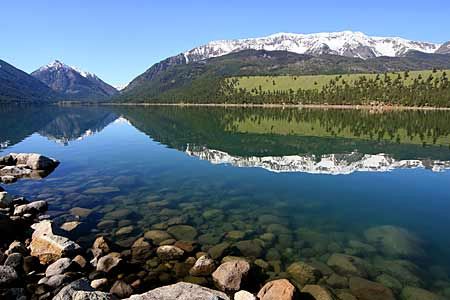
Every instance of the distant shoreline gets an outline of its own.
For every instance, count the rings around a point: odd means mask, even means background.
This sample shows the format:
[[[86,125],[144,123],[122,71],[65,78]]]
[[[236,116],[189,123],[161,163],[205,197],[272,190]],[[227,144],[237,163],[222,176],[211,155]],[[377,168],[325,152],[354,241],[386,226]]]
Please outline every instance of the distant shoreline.
[[[309,109],[307,108],[318,109],[347,109],[388,111],[395,110],[433,110],[450,111],[450,107],[432,107],[404,106],[378,105],[380,106],[364,105],[338,105],[316,104],[243,104],[221,103],[98,103],[95,105],[114,106],[165,106],[188,107],[221,107],[228,108],[226,107],[249,108],[302,108]],[[64,105],[69,103],[65,103]]]

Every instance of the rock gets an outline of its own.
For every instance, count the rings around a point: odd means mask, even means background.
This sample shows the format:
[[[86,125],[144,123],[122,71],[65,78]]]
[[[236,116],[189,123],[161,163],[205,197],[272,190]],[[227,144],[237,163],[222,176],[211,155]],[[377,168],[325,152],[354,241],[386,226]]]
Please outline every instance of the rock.
[[[166,231],[158,230],[150,230],[146,232],[145,231],[144,237],[149,240],[151,240],[154,244],[159,245],[161,242],[172,238],[172,236],[168,233]]]
[[[26,274],[27,274],[33,271],[40,271],[40,270],[42,267],[38,258],[33,256],[25,256],[23,260],[23,269],[25,273]]]
[[[135,241],[131,247],[131,255],[133,260],[136,261],[146,261],[151,256],[152,252],[152,248],[150,243],[145,240],[145,238],[139,238],[139,239]]]
[[[308,294],[313,297],[314,300],[338,300],[336,296],[328,289],[325,287],[318,285],[307,285],[301,290],[302,294]],[[308,299],[310,298],[306,298],[304,299]]]
[[[66,222],[61,225],[60,228],[68,232],[71,232],[77,229],[81,223],[82,222],[76,221],[69,221],[71,222]]]
[[[59,164],[57,160],[50,158],[44,156],[39,154],[33,153],[21,153],[17,154],[15,153],[11,153],[11,155],[16,161],[16,165],[22,164],[26,165],[30,168],[34,170],[52,170],[56,168]]]
[[[226,242],[223,242],[212,247],[208,250],[208,254],[214,259],[218,259],[218,258],[222,257],[225,252],[230,246],[230,244]]]
[[[94,291],[94,290],[90,285],[88,280],[84,278],[74,281],[63,288],[56,295],[52,300],[73,300],[73,295],[78,291]]]
[[[133,225],[129,225],[118,229],[115,233],[116,236],[124,235],[128,235],[132,233],[134,229],[134,227]]]
[[[5,252],[6,255],[9,255],[13,253],[20,253],[24,255],[28,254],[28,250],[27,249],[23,243],[19,241],[15,241],[11,243],[8,248]]]
[[[104,256],[112,251],[114,247],[111,241],[110,241],[106,238],[102,236],[96,238],[91,249],[93,256],[96,257]]]
[[[426,290],[420,288],[407,286],[408,287],[403,288],[401,295],[401,299],[404,300],[445,300],[445,297],[438,295]]]
[[[349,280],[349,286],[352,293],[354,295],[360,300],[395,300],[392,290],[378,283],[374,282],[358,277],[351,277]]]
[[[60,274],[50,277],[45,277],[41,279],[38,283],[39,284],[44,284],[49,287],[55,289],[72,280],[73,280],[71,277],[65,274]]]
[[[419,267],[409,261],[401,260],[387,260],[385,261],[381,261],[376,263],[377,268],[378,268],[383,272],[395,278],[399,281],[406,286],[413,286],[420,287],[424,284],[419,275],[421,271]]]
[[[6,184],[8,184],[13,183],[17,181],[17,178],[13,176],[9,175],[3,175],[5,176],[0,176],[0,182],[2,182]]]
[[[193,267],[189,270],[189,274],[193,276],[207,276],[211,274],[214,270],[215,269],[215,265],[214,260],[213,260],[206,255],[203,255],[196,261]]]
[[[119,297],[120,298],[125,298],[131,296],[131,295],[133,292],[133,290],[131,286],[125,282],[121,280],[117,280],[113,285],[110,290],[110,294],[111,293]]]
[[[357,257],[348,255],[335,253],[331,255],[327,262],[328,265],[336,270],[339,274],[346,275],[350,275],[357,276],[365,278],[368,276],[368,273],[365,261]]]
[[[18,272],[23,272],[23,255],[20,253],[11,253],[7,258],[4,263],[4,266],[8,266],[13,268]]]
[[[226,238],[228,239],[235,240],[242,240],[246,235],[246,233],[242,231],[234,230],[232,231],[231,231],[226,234]]]
[[[114,300],[117,298],[115,297],[109,293],[102,292],[96,291],[77,291],[72,295],[72,300]]]
[[[194,227],[187,225],[174,225],[176,226],[169,227],[167,231],[170,234],[176,239],[179,240],[193,240],[195,239],[197,235],[197,231]]]
[[[169,245],[164,245],[166,246],[161,246],[157,248],[157,254],[160,259],[165,260],[175,260],[180,258],[184,255],[184,251],[181,249],[175,246]]]
[[[87,265],[87,261],[86,260],[83,256],[79,255],[78,255],[74,257],[73,261],[80,269],[84,269]]]
[[[376,277],[376,281],[381,284],[391,289],[396,292],[400,292],[402,288],[403,287],[401,282],[397,279],[387,274],[384,274],[384,273]]]
[[[368,241],[378,247],[388,256],[401,257],[419,257],[424,256],[424,251],[421,247],[422,242],[417,236],[407,230],[406,229],[394,226],[387,225],[385,226],[374,227],[365,231],[365,236]]]
[[[187,253],[192,253],[195,249],[197,247],[197,243],[193,241],[176,241],[173,245],[181,249]]]
[[[61,258],[56,261],[47,267],[47,269],[45,273],[46,277],[51,277],[55,275],[60,275],[64,273],[72,271],[76,269],[76,265],[74,264],[70,258]]]
[[[265,261],[261,259],[256,259],[254,262],[254,264],[264,270],[267,270],[268,269],[270,265]]]
[[[234,300],[257,300],[257,298],[252,294],[251,293],[244,290],[242,290],[234,294]]]
[[[287,269],[287,273],[291,276],[293,280],[299,284],[301,286],[303,286],[307,284],[314,284],[318,282],[318,281],[322,276],[321,272],[312,266],[306,263],[302,262],[295,262],[290,265]]]
[[[246,240],[235,243],[235,247],[237,247],[242,255],[248,257],[256,257],[254,258],[261,257],[261,255],[263,250],[261,244],[261,242],[256,240]]]
[[[71,209],[70,208],[70,213],[75,216],[77,216],[81,218],[86,218],[92,213],[92,209],[83,208],[81,207],[75,207]]]
[[[0,266],[0,288],[9,288],[14,287],[14,283],[15,284],[19,281],[19,277],[17,272],[12,267],[8,266]]]
[[[111,252],[111,253],[99,258],[96,268],[97,271],[105,272],[107,273],[111,271],[115,268],[119,266],[119,265],[122,261],[120,253],[115,252]]]
[[[213,280],[215,284],[220,290],[229,292],[233,291],[237,291],[240,289],[241,283],[247,275],[250,269],[249,263],[243,260],[237,260],[233,261],[227,262],[221,264],[212,274]]]
[[[134,295],[126,300],[169,300],[230,300],[230,298],[225,294],[221,292],[210,289],[195,284],[180,282],[175,284],[162,287],[155,289],[143,294],[139,295]]]
[[[47,210],[48,206],[46,201],[36,201],[30,203],[17,206],[14,210],[14,215],[18,215],[31,214],[33,215],[44,212]]]
[[[33,225],[34,232],[32,236],[32,240],[30,246],[31,251],[31,255],[39,258],[42,264],[47,264],[53,262],[62,257],[75,255],[81,248],[78,244],[64,237],[57,235],[53,234],[52,224],[50,220],[45,220]]]
[[[97,290],[100,290],[107,286],[108,282],[108,279],[106,278],[99,278],[101,279],[96,279],[91,282],[91,287]]]
[[[0,158],[0,165],[7,166],[15,165],[16,163],[16,159],[12,156],[14,155],[9,154],[1,157]]]
[[[348,286],[348,280],[346,277],[338,275],[339,274],[333,273],[328,279],[327,277],[326,283],[330,286],[334,288],[347,288]]]
[[[13,198],[6,192],[2,191],[1,193],[0,191],[0,208],[6,208],[10,207],[13,201]]]
[[[91,188],[84,191],[85,194],[92,194],[96,195],[101,194],[106,194],[120,192],[120,189],[116,187],[97,187],[95,188]]]
[[[295,287],[286,279],[277,279],[279,280],[274,280],[267,283],[260,290],[257,295],[259,300],[290,300],[294,299]]]

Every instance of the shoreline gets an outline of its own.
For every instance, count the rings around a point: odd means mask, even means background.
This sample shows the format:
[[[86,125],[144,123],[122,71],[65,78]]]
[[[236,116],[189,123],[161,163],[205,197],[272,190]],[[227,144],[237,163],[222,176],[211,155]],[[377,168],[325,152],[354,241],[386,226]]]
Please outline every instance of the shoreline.
[[[398,111],[403,110],[440,111],[450,111],[450,107],[434,107],[404,106],[398,106],[382,105],[378,106],[368,105],[354,105],[338,104],[334,105],[324,104],[243,104],[221,103],[98,103],[99,105],[106,106],[163,106],[186,107],[212,107],[235,108],[286,108],[309,109],[343,109],[347,110],[351,109],[362,110]],[[81,102],[76,104],[82,104]]]

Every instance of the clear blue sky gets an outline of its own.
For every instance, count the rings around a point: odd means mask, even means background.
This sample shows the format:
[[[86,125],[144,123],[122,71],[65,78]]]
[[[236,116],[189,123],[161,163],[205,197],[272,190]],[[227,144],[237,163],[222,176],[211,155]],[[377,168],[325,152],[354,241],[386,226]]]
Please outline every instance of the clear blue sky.
[[[313,32],[351,30],[379,36],[400,36],[405,38],[437,42],[450,41],[450,0],[422,0],[333,1],[241,0],[162,1],[126,0],[5,0],[0,2],[0,58],[29,73],[55,59],[97,74],[106,81],[114,85],[127,83],[157,61],[215,39],[228,39],[263,36],[278,32],[309,33]]]

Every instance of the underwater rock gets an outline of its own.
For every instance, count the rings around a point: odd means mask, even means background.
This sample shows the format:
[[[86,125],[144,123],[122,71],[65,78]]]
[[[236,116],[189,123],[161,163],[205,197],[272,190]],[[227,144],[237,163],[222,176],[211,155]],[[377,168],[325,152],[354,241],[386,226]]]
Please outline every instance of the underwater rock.
[[[376,282],[378,282],[383,285],[391,289],[396,292],[400,292],[403,286],[401,282],[397,279],[387,274],[382,274],[376,277]]]
[[[180,282],[175,284],[161,287],[140,295],[134,295],[125,300],[159,300],[163,299],[180,300],[193,300],[191,299],[200,300],[230,300],[230,298],[225,294],[221,292],[210,289],[194,284],[184,282]]]
[[[116,248],[112,242],[108,239],[102,236],[98,237],[97,237],[92,246],[91,251],[95,259],[96,258],[106,255],[112,251]]]
[[[79,207],[75,207],[70,209],[70,213],[75,216],[77,216],[81,218],[86,218],[92,213],[92,209],[85,208]]]
[[[319,300],[338,300],[337,296],[333,295],[335,294],[327,288],[323,286],[317,285],[307,285],[301,290],[302,294],[308,294],[314,298],[312,299]]]
[[[228,292],[236,291],[240,290],[241,284],[247,275],[250,269],[249,263],[243,260],[236,260],[228,262],[222,263],[212,274],[213,280],[215,284],[220,290]]]
[[[245,241],[240,241],[234,244],[234,245],[239,251],[243,256],[249,257],[253,257],[258,258],[256,257],[261,257],[263,250],[261,241],[255,240],[243,240]]]
[[[351,277],[349,280],[349,286],[352,293],[354,295],[360,300],[395,300],[394,294],[393,294],[392,290],[386,287],[379,283],[374,282],[358,277]]]
[[[213,259],[217,259],[223,256],[226,251],[230,246],[230,244],[226,242],[224,242],[211,247],[208,251],[208,253]]]
[[[424,251],[421,247],[422,242],[418,237],[406,229],[394,226],[386,225],[385,226],[381,226],[370,228],[364,232],[365,236],[368,241],[381,249],[387,256],[400,257],[419,257],[424,256]]]
[[[166,246],[162,246],[158,247],[156,252],[157,252],[158,257],[162,260],[175,260],[180,258],[184,255],[184,251],[181,249],[177,247],[169,245],[164,245]]]
[[[293,280],[301,286],[303,286],[307,284],[314,284],[318,282],[318,281],[322,276],[321,272],[312,266],[304,262],[293,262],[287,269],[287,273],[291,276]]]
[[[154,244],[159,245],[161,242],[172,238],[172,236],[168,233],[166,231],[158,230],[150,230],[146,232],[145,231],[144,237],[149,240],[153,242]]]
[[[365,278],[368,276],[367,263],[360,258],[353,256],[337,253],[333,253],[327,262],[328,265],[336,270],[337,273],[344,275],[350,275],[357,276]]]
[[[348,286],[348,280],[346,277],[338,275],[339,274],[334,273],[329,277],[327,278],[326,282],[330,287],[337,288],[347,288]]]
[[[99,258],[97,263],[96,270],[101,272],[105,272],[107,273],[111,271],[115,268],[118,267],[122,260],[120,253],[114,252],[112,252],[108,254]]]
[[[32,169],[33,170],[52,170],[58,166],[60,162],[56,160],[51,158],[46,157],[40,154],[32,153],[12,153],[10,154],[16,162],[15,164],[18,165],[25,165]]]
[[[445,297],[438,295],[426,290],[420,288],[407,286],[408,287],[403,288],[401,295],[401,299],[404,300],[445,300]]]
[[[384,260],[376,263],[377,268],[383,272],[395,278],[405,285],[409,285],[419,287],[423,285],[423,282],[419,276],[420,270],[416,265],[409,261],[401,260]]]
[[[286,279],[280,279],[272,281],[265,284],[257,294],[259,300],[290,300],[294,299],[295,287]]]
[[[84,191],[83,193],[88,194],[106,194],[120,192],[120,189],[116,187],[94,187],[96,188],[91,188]]]
[[[150,243],[145,240],[145,238],[139,238],[139,239],[135,241],[131,247],[131,255],[133,260],[136,261],[146,261],[152,254],[152,247]]]
[[[193,240],[195,239],[197,235],[197,231],[194,227],[187,225],[174,225],[176,226],[169,227],[167,231],[170,234],[176,239],[179,240]]]
[[[133,292],[133,290],[131,286],[122,280],[117,280],[113,285],[110,290],[110,293],[115,295],[119,297],[120,298],[125,298],[131,296]]]

